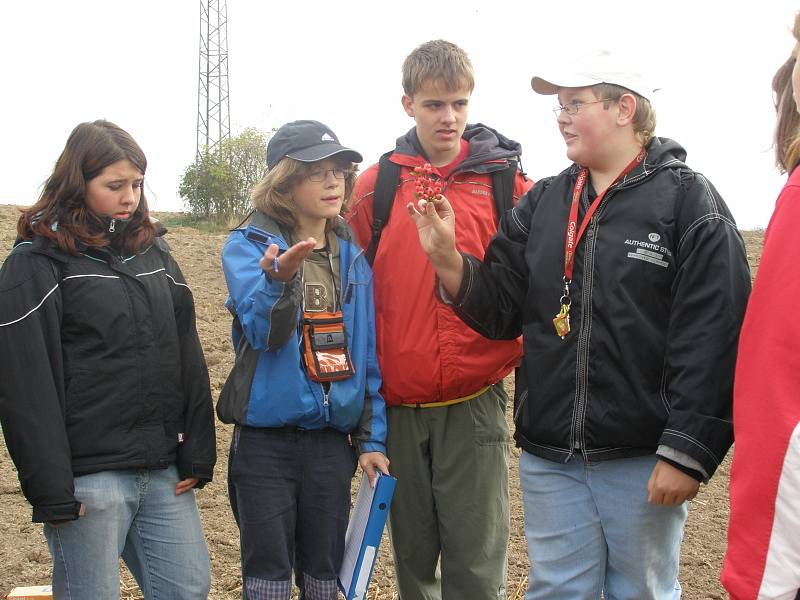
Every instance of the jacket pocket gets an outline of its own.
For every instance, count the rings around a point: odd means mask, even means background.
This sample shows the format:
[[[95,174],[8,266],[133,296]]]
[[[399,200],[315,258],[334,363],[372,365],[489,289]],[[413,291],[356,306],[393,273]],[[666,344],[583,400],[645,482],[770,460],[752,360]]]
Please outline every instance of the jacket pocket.
[[[367,280],[351,279],[348,282],[341,299],[342,304],[350,304],[354,297],[360,297],[364,292],[365,286],[367,286],[369,282]]]
[[[232,424],[230,423],[246,424],[246,420],[251,388],[260,353],[250,347],[244,335],[241,335],[234,365],[220,393],[216,407],[217,416],[223,423]]]
[[[120,378],[120,374],[96,369],[89,371],[75,370],[72,374],[65,394],[65,425],[73,461],[77,461],[83,464],[95,464],[109,457],[115,457],[124,453],[131,442],[132,436],[131,432],[140,421],[141,403],[133,401],[136,396],[131,390],[131,385]]]

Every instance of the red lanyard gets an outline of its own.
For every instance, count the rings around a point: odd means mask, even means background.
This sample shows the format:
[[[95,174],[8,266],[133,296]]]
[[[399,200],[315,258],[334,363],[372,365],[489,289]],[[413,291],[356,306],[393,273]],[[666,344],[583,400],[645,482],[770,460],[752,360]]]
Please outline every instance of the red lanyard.
[[[596,198],[589,207],[578,228],[577,218],[580,198],[588,176],[588,168],[581,168],[574,187],[572,201],[566,233],[565,246],[564,273],[565,283],[571,282],[574,266],[575,250],[587,228],[590,221],[609,189],[632,171],[643,159],[646,154],[644,147],[608,187],[600,194]]]

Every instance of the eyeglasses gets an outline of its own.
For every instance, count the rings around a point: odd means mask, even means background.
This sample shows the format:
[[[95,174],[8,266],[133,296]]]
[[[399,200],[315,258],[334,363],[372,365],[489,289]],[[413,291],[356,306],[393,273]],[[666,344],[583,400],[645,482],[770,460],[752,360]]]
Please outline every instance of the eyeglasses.
[[[574,100],[564,105],[560,104],[552,111],[558,115],[563,111],[569,115],[573,115],[577,114],[582,106],[592,104],[603,102],[615,101],[615,99],[609,98],[585,102],[584,101]]]
[[[324,182],[327,177],[327,173],[330,172],[333,174],[334,178],[342,180],[352,173],[352,169],[340,168],[335,168],[331,169],[319,169],[312,171],[307,174],[308,179],[313,182]]]

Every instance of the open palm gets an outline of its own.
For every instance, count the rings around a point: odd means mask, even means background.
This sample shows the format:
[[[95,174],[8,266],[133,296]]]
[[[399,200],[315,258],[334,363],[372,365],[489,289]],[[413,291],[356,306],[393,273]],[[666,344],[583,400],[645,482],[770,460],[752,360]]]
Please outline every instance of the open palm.
[[[421,206],[409,202],[407,209],[417,228],[420,243],[423,249],[432,259],[438,255],[446,255],[455,251],[455,215],[449,202],[445,197],[435,203],[429,202]]]
[[[259,262],[260,267],[272,278],[279,281],[288,281],[294,277],[302,263],[315,247],[316,243],[315,238],[309,238],[306,240],[300,241],[279,255],[279,249],[277,244],[270,244]]]

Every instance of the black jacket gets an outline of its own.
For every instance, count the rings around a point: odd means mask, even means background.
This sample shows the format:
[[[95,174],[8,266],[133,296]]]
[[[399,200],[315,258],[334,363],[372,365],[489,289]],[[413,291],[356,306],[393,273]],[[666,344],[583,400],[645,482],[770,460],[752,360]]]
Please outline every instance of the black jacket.
[[[43,237],[17,244],[0,269],[0,417],[8,450],[17,468],[23,492],[33,507],[34,522],[76,518],[79,506],[74,497],[73,477],[106,470],[133,468],[164,468],[176,462],[181,478],[198,477],[203,482],[211,480],[216,457],[213,414],[208,373],[196,331],[193,297],[165,242],[160,239],[137,255],[122,260],[107,249],[83,248],[77,257],[64,253]]]
[[[671,139],[652,139],[644,162],[607,193],[577,249],[571,292],[571,333],[563,340],[556,335],[551,319],[558,313],[563,288],[565,235],[572,189],[579,169],[575,164],[559,175],[540,181],[504,219],[482,263],[466,255],[465,276],[455,303],[458,314],[475,329],[490,338],[524,337],[524,357],[515,400],[516,441],[525,451],[562,463],[579,451],[592,461],[651,454],[662,444],[693,457],[711,476],[732,443],[731,409],[733,374],[738,334],[751,285],[744,244],[729,211],[710,182],[684,165],[685,151]],[[580,219],[589,205],[588,184],[581,202]]]

